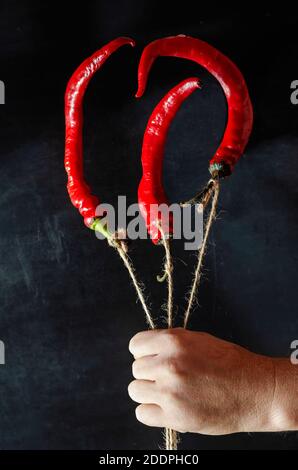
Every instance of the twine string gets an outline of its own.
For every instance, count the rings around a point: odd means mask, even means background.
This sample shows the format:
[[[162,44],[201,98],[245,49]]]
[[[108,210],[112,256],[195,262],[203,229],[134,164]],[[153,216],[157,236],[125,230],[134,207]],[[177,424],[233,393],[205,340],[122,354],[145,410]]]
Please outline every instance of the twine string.
[[[145,313],[146,319],[148,324],[151,329],[155,329],[155,324],[153,318],[146,301],[144,294],[144,289],[142,285],[138,280],[136,276],[135,269],[131,260],[127,253],[127,249],[124,241],[120,241],[116,238],[109,238],[108,241],[109,245],[116,249],[124,264],[129,274],[136,291],[138,297]]]
[[[178,433],[174,430],[169,428],[166,428],[164,433],[165,443],[166,450],[177,450],[178,446],[178,441],[179,441],[178,437]]]
[[[173,328],[173,289],[174,291],[173,282],[173,264],[171,250],[170,240],[165,234],[160,224],[159,229],[161,234],[162,242],[165,251],[165,255],[163,271],[164,271],[163,275],[158,277],[158,281],[163,282],[166,278],[167,282],[167,290],[168,294],[167,301],[167,324],[168,328]]]
[[[173,325],[173,267],[173,262],[172,258],[170,240],[165,234],[160,223],[159,228],[161,235],[162,241],[165,251],[164,270],[164,274],[163,278],[166,277],[167,281],[167,290],[168,294],[167,301],[167,327],[172,329]],[[178,440],[178,435],[176,431],[169,428],[165,428],[164,435],[165,446],[166,450],[177,450]]]
[[[184,328],[186,328],[188,323],[191,312],[196,300],[196,295],[198,287],[200,283],[202,272],[202,265],[212,224],[216,214],[217,205],[219,193],[219,183],[217,179],[213,179],[208,183],[209,189],[201,202],[204,208],[208,203],[212,196],[212,202],[210,211],[207,220],[205,227],[205,231],[201,247],[198,250],[197,262],[192,283],[187,302],[187,307],[185,311],[184,318]],[[209,183],[212,182],[212,185]]]

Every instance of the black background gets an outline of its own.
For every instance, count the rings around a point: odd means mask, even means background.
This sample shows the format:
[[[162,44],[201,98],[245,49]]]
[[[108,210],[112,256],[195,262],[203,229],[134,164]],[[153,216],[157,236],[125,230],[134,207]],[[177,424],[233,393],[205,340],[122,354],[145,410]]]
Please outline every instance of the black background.
[[[140,154],[143,131],[153,107],[169,88],[188,76],[198,75],[204,82],[204,89],[195,93],[183,106],[170,130],[164,168],[166,188],[172,202],[185,199],[199,189],[208,179],[208,161],[216,149],[224,129],[226,108],[224,96],[218,84],[205,70],[186,61],[170,58],[159,59],[151,73],[147,92],[140,101],[134,99],[138,58],[146,43],[158,37],[183,33],[206,39],[237,63],[247,80],[255,112],[254,132],[246,152],[232,176],[223,183],[220,200],[220,217],[215,225],[205,264],[205,275],[200,291],[200,306],[192,317],[191,327],[207,331],[263,354],[289,356],[291,341],[298,338],[297,291],[297,183],[298,107],[290,103],[290,83],[297,78],[298,15],[289,7],[259,7],[257,11],[223,5],[181,2],[180,6],[153,0],[149,1],[28,2],[13,1],[0,3],[0,78],[6,84],[6,104],[0,107],[0,303],[0,338],[6,344],[6,366],[0,366],[0,449],[155,449],[161,444],[160,430],[143,427],[134,417],[135,404],[127,396],[127,386],[131,379],[131,358],[127,346],[132,335],[145,328],[143,315],[125,271],[115,253],[85,228],[80,217],[69,201],[65,188],[63,99],[67,80],[82,60],[111,39],[121,35],[131,35],[137,42],[136,49],[123,48],[110,58],[88,87],[85,103],[85,161],[88,180],[103,202],[115,202],[118,194],[127,194],[129,204],[134,202],[141,173]],[[218,437],[184,435],[181,449],[298,449],[297,433],[277,434],[247,434]],[[160,304],[164,301],[165,287],[154,280],[161,267],[162,251],[148,240],[135,242],[132,254],[138,271],[151,293],[151,302],[156,316],[161,315]],[[183,298],[191,277],[194,253],[183,253],[183,244],[176,242],[176,297],[181,317]]]

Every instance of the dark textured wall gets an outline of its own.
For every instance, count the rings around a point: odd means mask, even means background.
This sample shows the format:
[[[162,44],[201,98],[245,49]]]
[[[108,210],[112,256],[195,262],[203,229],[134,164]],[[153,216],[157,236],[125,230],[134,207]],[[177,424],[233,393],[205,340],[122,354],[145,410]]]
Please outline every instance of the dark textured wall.
[[[118,194],[127,194],[129,202],[135,202],[140,172],[140,151],[143,131],[152,108],[169,88],[185,77],[199,74],[205,87],[190,97],[179,113],[170,131],[165,162],[165,185],[173,202],[194,194],[208,178],[207,163],[219,142],[225,125],[226,104],[220,86],[206,71],[185,61],[168,58],[158,60],[152,72],[148,89],[142,100],[135,100],[137,62],[141,50],[148,41],[161,36],[184,33],[207,40],[235,60],[246,77],[255,110],[254,132],[245,155],[230,178],[223,183],[220,201],[221,216],[215,225],[205,265],[205,275],[200,292],[200,305],[193,317],[191,327],[205,330],[261,353],[273,355],[288,355],[290,342],[298,337],[297,295],[297,185],[298,107],[290,104],[290,82],[298,78],[297,45],[298,18],[294,11],[261,9],[257,12],[203,6],[197,11],[191,9],[166,12],[165,1],[131,2],[88,1],[81,4],[70,2],[0,2],[0,78],[6,84],[6,104],[0,107],[0,338],[6,344],[6,366],[0,366],[0,449],[133,449],[158,448],[160,432],[143,426],[135,421],[133,404],[126,392],[131,376],[131,358],[127,348],[130,337],[146,325],[125,271],[115,253],[83,226],[81,218],[70,204],[65,188],[63,95],[67,81],[76,66],[89,54],[118,35],[130,35],[137,40],[137,49],[124,48],[111,58],[93,80],[86,95],[85,118],[85,163],[89,182],[104,202],[115,202]],[[297,433],[211,437],[184,435],[182,445],[186,449],[298,449]],[[156,316],[165,297],[164,286],[157,284],[154,278],[160,269],[162,250],[147,241],[135,242],[132,254],[141,277],[149,288]],[[181,312],[185,290],[190,281],[194,255],[183,252],[182,244],[175,242],[176,254],[188,264],[176,261],[176,296]]]

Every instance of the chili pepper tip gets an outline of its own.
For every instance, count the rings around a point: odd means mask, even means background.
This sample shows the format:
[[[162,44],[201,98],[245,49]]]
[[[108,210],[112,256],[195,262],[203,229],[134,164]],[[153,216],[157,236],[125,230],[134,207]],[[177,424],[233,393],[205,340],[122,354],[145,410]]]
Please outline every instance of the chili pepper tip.
[[[135,94],[135,98],[141,98],[144,93],[144,90],[139,90],[138,88],[138,90]]]
[[[129,40],[129,44],[133,47],[135,47],[136,43],[136,41],[130,38],[126,38]]]

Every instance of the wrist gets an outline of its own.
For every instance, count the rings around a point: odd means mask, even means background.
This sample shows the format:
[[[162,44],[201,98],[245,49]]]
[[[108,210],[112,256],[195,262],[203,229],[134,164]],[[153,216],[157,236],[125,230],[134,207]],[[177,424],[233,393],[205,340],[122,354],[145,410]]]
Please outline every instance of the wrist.
[[[291,364],[290,360],[285,358],[281,359],[272,359],[274,371],[274,391],[272,400],[272,404],[270,412],[270,419],[272,431],[283,431],[298,430],[298,405],[297,401],[298,381],[298,366]]]
[[[252,353],[250,353],[250,360],[248,363],[248,398],[247,402],[251,406],[247,416],[247,425],[245,431],[250,432],[267,432],[274,431],[273,427],[276,426],[273,409],[274,408],[273,403],[275,395],[275,390],[276,374],[274,360],[273,358]]]

